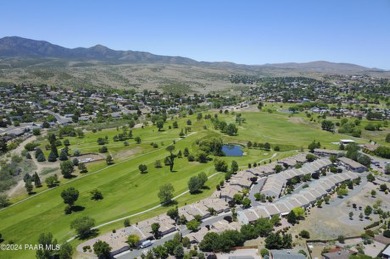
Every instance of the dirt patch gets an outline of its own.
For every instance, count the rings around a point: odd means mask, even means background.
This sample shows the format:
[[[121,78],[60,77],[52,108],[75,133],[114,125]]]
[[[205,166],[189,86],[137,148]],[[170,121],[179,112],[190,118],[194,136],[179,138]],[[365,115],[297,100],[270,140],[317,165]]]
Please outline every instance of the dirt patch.
[[[102,160],[106,158],[104,155],[95,153],[90,153],[88,154],[84,154],[77,157],[72,157],[71,159],[77,158],[78,159],[80,163],[87,163]]]
[[[287,120],[290,122],[297,124],[306,124],[305,120],[303,118],[299,117],[291,117]]]
[[[135,147],[135,148],[122,151],[118,153],[114,156],[114,161],[115,159],[118,160],[122,160],[128,158],[133,155],[138,153],[143,149],[140,147]]]

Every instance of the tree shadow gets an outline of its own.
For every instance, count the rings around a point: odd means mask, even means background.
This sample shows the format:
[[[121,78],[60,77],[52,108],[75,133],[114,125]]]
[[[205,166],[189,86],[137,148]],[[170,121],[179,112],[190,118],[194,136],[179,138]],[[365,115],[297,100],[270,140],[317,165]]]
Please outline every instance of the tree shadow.
[[[206,190],[210,190],[210,187],[208,186],[202,186],[201,189]]]
[[[78,236],[79,241],[80,240],[84,240],[97,237],[99,233],[99,230],[97,229],[92,229],[89,233],[82,236]]]
[[[85,207],[84,206],[76,205],[74,207],[73,205],[71,209],[72,211],[73,212],[77,212],[85,210]]]
[[[161,204],[163,208],[164,207],[169,207],[175,205],[177,205],[179,203],[175,200],[174,200],[170,201],[171,202]]]

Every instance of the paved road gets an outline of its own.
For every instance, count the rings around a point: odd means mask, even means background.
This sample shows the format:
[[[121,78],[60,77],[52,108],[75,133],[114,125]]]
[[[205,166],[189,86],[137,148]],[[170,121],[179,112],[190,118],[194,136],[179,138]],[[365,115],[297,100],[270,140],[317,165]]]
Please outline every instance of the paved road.
[[[250,188],[249,198],[251,201],[252,206],[260,205],[260,204],[256,199],[254,196],[255,194],[260,192],[260,191],[263,187],[266,181],[267,177],[263,177],[258,180],[256,184],[252,185],[251,190]]]

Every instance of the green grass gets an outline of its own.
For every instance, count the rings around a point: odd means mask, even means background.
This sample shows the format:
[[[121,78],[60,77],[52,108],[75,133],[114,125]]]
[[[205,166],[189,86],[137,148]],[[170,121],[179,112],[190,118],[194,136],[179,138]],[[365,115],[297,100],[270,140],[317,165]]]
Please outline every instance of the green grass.
[[[336,142],[347,136],[322,131],[315,125],[298,123],[290,119],[287,114],[260,112],[241,113],[246,122],[239,126],[239,136],[226,136],[213,129],[210,121],[197,121],[193,115],[189,117],[193,123],[191,127],[194,134],[177,142],[180,129],[186,127],[185,122],[188,118],[179,118],[179,129],[167,129],[173,122],[169,121],[164,125],[165,131],[158,132],[156,126],[151,126],[144,129],[133,129],[133,137],[140,136],[143,142],[139,145],[129,139],[130,146],[125,147],[122,142],[113,142],[112,137],[120,132],[115,129],[109,129],[87,134],[84,138],[69,138],[72,150],[78,149],[83,152],[96,152],[99,147],[96,141],[98,137],[108,136],[110,141],[107,147],[114,157],[116,164],[106,168],[104,161],[88,164],[89,173],[71,180],[61,180],[61,186],[41,193],[16,205],[0,211],[0,231],[7,242],[13,241],[18,244],[35,243],[40,233],[45,232],[52,232],[55,238],[62,242],[75,235],[70,228],[70,222],[76,218],[87,215],[95,219],[97,225],[142,211],[157,205],[159,201],[157,197],[159,186],[168,183],[172,183],[175,189],[175,196],[186,191],[189,178],[203,171],[210,175],[216,172],[212,162],[202,164],[195,162],[189,162],[184,158],[175,160],[174,173],[169,172],[168,167],[155,169],[153,165],[156,159],[163,160],[169,153],[164,149],[176,139],[176,151],[189,147],[191,151],[197,149],[196,140],[213,136],[223,137],[224,143],[239,143],[246,145],[247,141],[268,142],[272,145],[279,145],[282,149],[273,160],[280,159],[286,156],[293,155],[301,147],[306,147],[314,138],[328,148],[337,148],[330,142]],[[73,213],[69,215],[64,215],[65,206],[60,196],[61,191],[71,186],[80,191],[80,196],[76,204],[86,208],[82,211]],[[245,168],[247,164],[270,158],[275,152],[243,148],[247,155],[239,158],[229,157],[222,158],[230,164],[232,160],[236,160],[241,168]],[[210,189],[198,195],[192,195],[186,194],[178,199],[179,205],[194,202],[210,195],[214,190],[217,183],[224,178],[222,174],[210,180]],[[25,258],[33,256],[34,251],[2,252],[5,258]],[[150,212],[131,219],[132,223],[164,212],[168,208],[160,208]],[[104,194],[104,199],[100,201],[91,201],[89,192],[97,187]],[[121,227],[124,222],[119,222],[101,228],[101,233]],[[137,166],[142,163],[148,166],[148,173],[140,174]],[[219,115],[220,119],[230,122],[234,121],[234,115]],[[116,159],[123,153],[132,150],[137,150],[128,156]],[[149,144],[153,142],[158,143],[159,148],[154,148]],[[16,202],[26,196],[14,198]],[[72,244],[81,242],[76,240]],[[207,129],[202,128],[206,125]]]

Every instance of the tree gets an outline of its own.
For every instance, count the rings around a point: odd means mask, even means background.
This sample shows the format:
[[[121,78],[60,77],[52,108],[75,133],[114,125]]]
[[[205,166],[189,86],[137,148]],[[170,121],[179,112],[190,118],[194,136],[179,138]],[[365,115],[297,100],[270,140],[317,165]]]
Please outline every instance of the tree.
[[[75,230],[77,234],[81,239],[85,239],[86,238],[90,235],[92,234],[92,229],[95,225],[95,220],[87,216],[83,216],[85,217],[78,218],[72,221],[71,224],[71,229],[75,229]]]
[[[141,173],[142,174],[147,172],[147,166],[144,164],[140,164],[139,167],[138,167]]]
[[[163,204],[167,204],[171,202],[173,197],[174,189],[173,185],[169,183],[167,184],[163,184],[165,185],[160,186],[160,189],[158,195],[159,198],[161,203]]]
[[[95,189],[90,192],[91,194],[91,199],[94,200],[100,200],[104,198],[101,192],[102,191],[97,190],[99,189]]]
[[[42,135],[41,134],[40,129],[38,128],[34,128],[32,132],[34,136]]]
[[[129,244],[130,248],[136,248],[139,242],[140,242],[140,238],[139,236],[135,234],[130,234],[132,235],[129,235],[127,239],[127,243]]]
[[[386,184],[384,183],[385,184],[381,184],[380,187],[380,191],[385,192],[388,188]]]
[[[174,128],[178,128],[178,122],[176,121],[174,121],[172,125],[173,127]]]
[[[78,166],[79,165],[79,161],[78,158],[74,158],[73,157],[72,162],[74,166]]]
[[[344,244],[345,242],[345,237],[343,235],[339,235],[337,239],[339,243]]]
[[[138,136],[133,139],[135,140],[137,144],[140,144],[141,142],[141,138]]]
[[[202,186],[202,181],[198,176],[194,176],[190,178],[188,182],[188,187],[191,194],[193,194],[199,192],[199,191],[203,185]]]
[[[202,172],[198,174],[199,179],[201,180],[202,186],[203,187],[207,181],[208,180],[208,176],[203,172]]]
[[[226,162],[226,161],[216,158],[215,157],[214,162],[215,170],[221,172],[227,172],[228,170],[228,166]]]
[[[309,239],[310,237],[310,233],[306,230],[302,230],[299,234],[299,236],[303,237],[301,238]]]
[[[111,155],[108,155],[106,158],[106,164],[109,165],[113,164],[114,163],[113,158]]]
[[[157,120],[156,125],[158,129],[158,131],[162,131],[160,130],[162,129],[164,125],[164,121],[162,119],[158,119],[160,120]]]
[[[110,252],[112,249],[109,244],[104,241],[98,240],[98,241],[94,243],[93,248],[94,252],[97,256],[100,259],[112,258]]]
[[[41,259],[47,259],[52,258],[56,255],[57,241],[56,239],[53,239],[53,237],[52,233],[48,232],[49,233],[41,233],[39,236],[38,240],[38,244],[41,245],[42,249],[38,249],[36,252],[36,258]]]
[[[158,238],[160,233],[159,228],[160,230],[160,224],[158,223],[152,223],[151,227],[152,231],[153,235],[154,233],[155,238]]]
[[[198,220],[194,219],[186,223],[187,229],[188,229],[194,232],[198,230],[200,225],[200,222]]]
[[[247,225],[242,225],[240,231],[243,236],[244,239],[247,240],[254,239],[258,237],[258,234],[254,225],[250,224],[245,224]]]
[[[242,201],[242,204],[244,208],[249,208],[251,204],[251,200],[249,198],[245,197]]]
[[[9,206],[10,203],[9,200],[8,196],[5,194],[0,194],[0,208],[4,208],[8,206]]]
[[[104,145],[100,148],[99,147],[99,152],[102,153],[107,153],[108,152],[108,148]]]
[[[294,211],[292,209],[289,214],[287,216],[287,221],[291,224],[293,225],[297,223],[297,217]]]
[[[167,212],[167,214],[171,219],[175,220],[179,217],[178,208],[176,207],[171,209],[170,208]]]
[[[68,160],[66,161],[64,161],[60,163],[61,173],[63,174],[64,178],[70,178],[72,174],[74,171],[74,167],[72,162]]]
[[[72,207],[77,200],[79,196],[79,191],[77,190],[73,187],[69,187],[61,192],[61,196],[63,199],[65,204],[67,204]]]
[[[184,157],[189,157],[187,156],[191,153],[189,153],[189,149],[186,147],[185,146],[183,153]]]
[[[34,180],[34,184],[36,188],[42,187],[42,184],[39,176],[36,171],[32,177],[33,182]]]
[[[60,247],[59,254],[59,258],[62,259],[72,259],[73,252],[73,248],[72,247],[69,243],[65,242],[67,243],[63,243]]]
[[[225,129],[225,133],[229,135],[229,136],[233,136],[237,135],[238,129],[236,125],[232,123],[231,123],[227,125]]]
[[[125,219],[124,222],[124,227],[128,227],[132,224],[130,224],[130,220],[129,219]]]
[[[370,214],[371,216],[372,210],[373,210],[371,206],[367,205],[364,210],[364,215],[365,213],[366,218],[369,218]]]
[[[308,154],[306,155],[306,159],[308,162],[312,162],[318,158],[314,155],[312,154]]]
[[[375,181],[375,179],[374,175],[370,173],[370,174],[367,175],[367,181],[371,182]]]
[[[322,129],[326,131],[333,132],[334,132],[334,130],[335,126],[333,122],[329,120],[323,120],[322,123]]]
[[[57,157],[53,151],[52,150],[49,154],[48,159],[49,162],[56,162],[57,161]]]
[[[312,143],[308,145],[308,148],[310,152],[314,152],[314,149],[318,148],[322,147],[321,146],[320,142],[316,142],[314,139]]]
[[[58,179],[57,175],[55,173],[55,175],[47,177],[45,180],[46,185],[50,188],[57,186],[59,182]]]
[[[42,162],[46,161],[46,159],[43,152],[41,153],[39,153],[36,158],[38,162]]]
[[[237,172],[239,168],[238,164],[234,159],[231,164],[231,166],[230,170],[232,173],[236,173]]]
[[[351,221],[353,218],[353,212],[351,212],[353,211],[349,212],[349,217]]]
[[[154,164],[154,167],[157,168],[162,168],[162,165],[161,160],[156,160]]]
[[[25,188],[28,194],[31,194],[33,189],[33,185],[31,180],[27,180],[25,183]]]
[[[81,174],[82,173],[87,173],[88,171],[86,166],[85,163],[79,163],[78,168]]]
[[[180,259],[184,257],[184,250],[183,245],[179,244],[181,245],[176,246],[174,250],[174,254],[177,259]]]
[[[60,161],[64,161],[68,160],[68,158],[67,153],[65,149],[62,149],[60,153],[59,159]]]
[[[390,143],[390,134],[389,132],[386,136],[385,141],[388,143]]]

